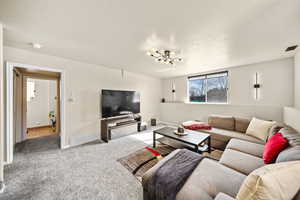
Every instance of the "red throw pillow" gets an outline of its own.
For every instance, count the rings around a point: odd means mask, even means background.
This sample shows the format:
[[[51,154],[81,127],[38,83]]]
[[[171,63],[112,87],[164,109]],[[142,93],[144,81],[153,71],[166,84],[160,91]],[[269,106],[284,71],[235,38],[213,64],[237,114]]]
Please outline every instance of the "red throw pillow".
[[[283,137],[281,133],[277,133],[269,139],[264,148],[263,159],[266,165],[274,162],[281,151],[285,149],[288,145],[288,141],[287,139]]]
[[[190,130],[198,130],[202,129],[207,130],[211,130],[212,127],[208,125],[202,124],[191,124],[193,125],[183,126],[183,127]]]

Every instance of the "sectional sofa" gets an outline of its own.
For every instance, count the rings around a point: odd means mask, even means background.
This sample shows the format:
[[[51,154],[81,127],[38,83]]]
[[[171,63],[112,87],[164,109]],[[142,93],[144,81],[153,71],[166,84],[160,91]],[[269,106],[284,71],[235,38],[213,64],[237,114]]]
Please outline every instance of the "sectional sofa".
[[[223,154],[220,160],[216,161],[208,158],[204,158],[191,174],[177,195],[176,200],[223,200],[244,199],[245,190],[253,190],[257,189],[255,185],[249,186],[250,185],[242,186],[248,176],[253,176],[258,177],[262,180],[267,176],[269,181],[268,173],[272,172],[271,177],[275,177],[274,182],[265,184],[269,190],[268,194],[270,199],[278,199],[271,195],[278,195],[278,192],[288,192],[280,199],[284,199],[288,197],[293,200],[300,199],[300,194],[296,192],[294,186],[300,188],[300,133],[290,127],[284,127],[279,130],[284,137],[288,139],[289,147],[280,153],[275,163],[267,166],[262,159],[263,155],[265,141],[260,140],[244,134],[245,127],[249,122],[237,118],[219,117],[214,117],[209,119],[210,124],[217,127],[209,131],[212,135],[215,147],[221,147],[226,146]],[[179,149],[173,152],[148,171],[143,177],[142,182],[144,190],[144,199],[147,200],[149,195],[147,190],[149,181],[160,167],[180,151]],[[232,129],[227,131],[222,130],[221,128]],[[270,168],[275,168],[275,173]],[[295,174],[295,169],[298,170]]]
[[[211,135],[212,145],[213,148],[224,150],[227,144],[230,140],[230,139],[234,138],[251,142],[261,144],[265,144],[266,141],[261,140],[252,136],[245,134],[251,120],[243,118],[230,116],[212,115],[208,118],[208,124],[213,128],[210,130],[198,130],[201,132],[205,132],[210,134]],[[275,128],[283,125],[275,125],[270,131],[270,135],[273,133]]]

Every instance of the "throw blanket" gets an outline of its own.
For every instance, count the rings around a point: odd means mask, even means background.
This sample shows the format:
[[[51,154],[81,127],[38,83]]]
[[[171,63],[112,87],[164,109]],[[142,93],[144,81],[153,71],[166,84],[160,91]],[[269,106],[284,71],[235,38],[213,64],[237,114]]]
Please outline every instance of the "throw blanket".
[[[190,151],[185,149],[182,149],[170,159],[163,164],[160,168],[158,168],[156,172],[148,183],[148,194],[151,200],[175,200],[177,194],[180,190],[188,178],[199,163],[204,157],[199,154]]]
[[[182,125],[185,129],[194,130],[210,130],[213,128],[209,125],[204,123],[205,122],[191,121],[185,121],[187,122],[183,122]]]

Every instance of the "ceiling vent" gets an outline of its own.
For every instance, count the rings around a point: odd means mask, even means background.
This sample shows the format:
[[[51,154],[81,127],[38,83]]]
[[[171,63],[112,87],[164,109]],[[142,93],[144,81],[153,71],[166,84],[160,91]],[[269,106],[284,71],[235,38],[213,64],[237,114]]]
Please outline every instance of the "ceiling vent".
[[[293,46],[288,47],[285,51],[286,51],[286,52],[295,50],[298,46],[299,45],[295,45]]]

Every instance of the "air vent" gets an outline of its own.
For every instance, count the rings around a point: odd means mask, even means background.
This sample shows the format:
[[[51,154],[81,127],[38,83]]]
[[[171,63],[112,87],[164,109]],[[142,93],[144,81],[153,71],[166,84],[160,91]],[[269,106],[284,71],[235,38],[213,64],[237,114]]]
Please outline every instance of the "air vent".
[[[288,47],[285,51],[286,51],[286,52],[295,50],[298,46],[299,45],[295,45],[293,46]]]

